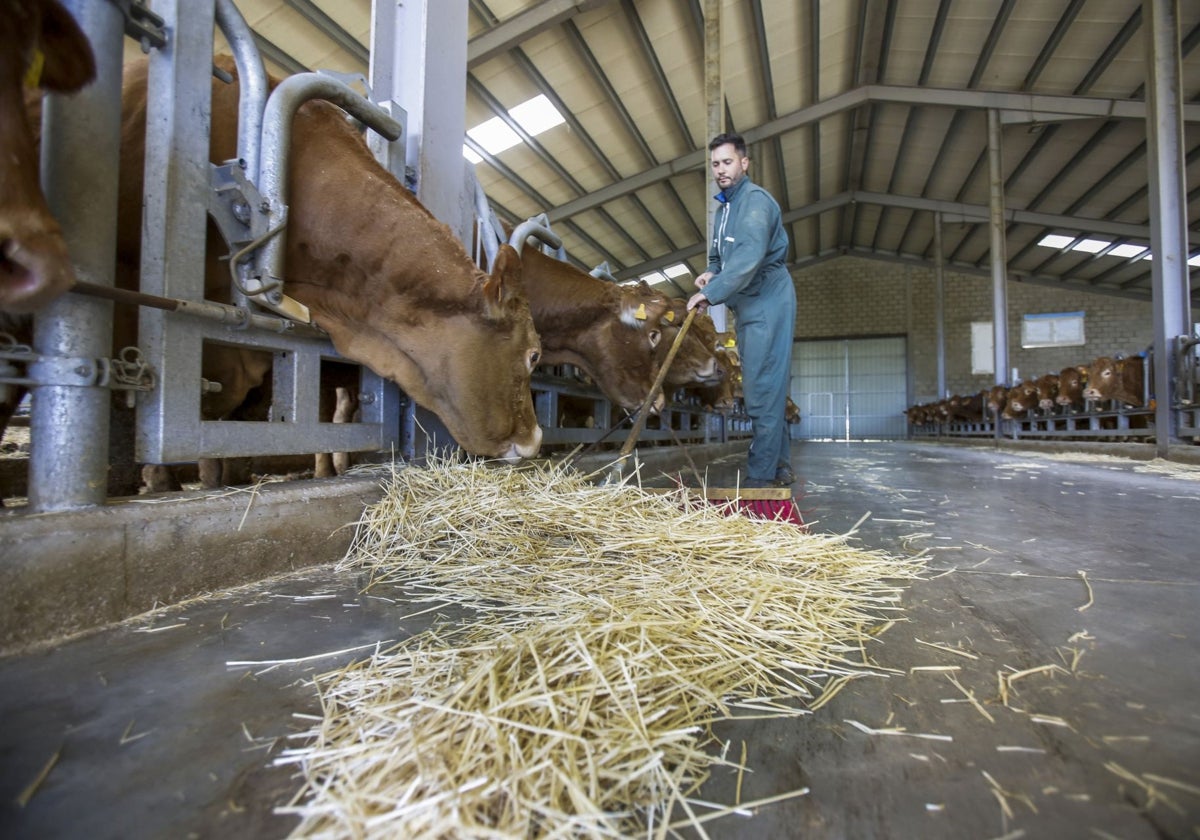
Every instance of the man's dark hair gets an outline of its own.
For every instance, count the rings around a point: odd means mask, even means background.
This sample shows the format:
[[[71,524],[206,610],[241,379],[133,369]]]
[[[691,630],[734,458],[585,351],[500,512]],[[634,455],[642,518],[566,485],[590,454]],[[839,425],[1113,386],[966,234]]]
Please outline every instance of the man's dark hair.
[[[728,144],[733,144],[736,150],[741,157],[747,157],[747,147],[744,139],[740,134],[731,132],[717,135],[710,143],[708,147],[710,152],[723,145]]]

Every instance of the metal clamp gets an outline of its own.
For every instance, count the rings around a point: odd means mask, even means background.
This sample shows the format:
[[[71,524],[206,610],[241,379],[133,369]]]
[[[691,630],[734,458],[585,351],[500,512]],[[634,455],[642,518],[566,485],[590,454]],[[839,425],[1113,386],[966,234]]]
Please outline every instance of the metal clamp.
[[[149,9],[142,0],[109,0],[120,9],[125,18],[125,35],[139,42],[143,51],[147,53],[153,48],[163,48],[168,41],[163,18]]]

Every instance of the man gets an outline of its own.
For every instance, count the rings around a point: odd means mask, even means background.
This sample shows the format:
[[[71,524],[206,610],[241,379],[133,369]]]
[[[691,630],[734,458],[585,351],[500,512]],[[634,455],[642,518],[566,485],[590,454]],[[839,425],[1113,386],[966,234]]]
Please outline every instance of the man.
[[[735,314],[738,345],[742,364],[744,402],[752,422],[753,436],[748,457],[746,487],[784,486],[795,481],[790,465],[790,440],[785,419],[796,311],[795,287],[785,263],[789,243],[782,226],[780,208],[771,195],[747,177],[749,162],[744,138],[729,132],[715,137],[709,145],[712,172],[719,192],[707,270],[696,279],[697,292],[688,300],[688,309],[707,304],[728,304]]]

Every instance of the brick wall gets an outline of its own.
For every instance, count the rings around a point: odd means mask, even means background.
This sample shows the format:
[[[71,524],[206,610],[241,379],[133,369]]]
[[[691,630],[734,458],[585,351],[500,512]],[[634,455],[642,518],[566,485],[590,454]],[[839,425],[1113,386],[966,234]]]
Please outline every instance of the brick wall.
[[[903,335],[907,337],[910,402],[921,402],[937,398],[937,357],[934,271],[930,268],[904,266],[845,256],[796,273],[798,304],[796,340]],[[1151,303],[1010,281],[1007,287],[1009,366],[1018,370],[1021,379],[1034,378],[1048,371],[1057,371],[1070,364],[1085,364],[1099,355],[1130,354],[1146,348],[1154,338]],[[944,276],[944,310],[946,389],[951,393],[971,394],[993,385],[994,376],[971,374],[970,323],[992,320],[992,279],[946,272]],[[1021,347],[1021,323],[1024,315],[1084,311],[1086,344],[1081,346],[1025,349]]]

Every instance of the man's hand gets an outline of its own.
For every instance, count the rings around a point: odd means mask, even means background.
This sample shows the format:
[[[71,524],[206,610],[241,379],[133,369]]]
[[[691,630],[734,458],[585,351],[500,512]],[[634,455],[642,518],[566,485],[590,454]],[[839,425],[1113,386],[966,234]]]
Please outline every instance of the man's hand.
[[[687,301],[687,309],[691,310],[697,307],[706,307],[709,305],[709,301],[703,292],[697,292]]]
[[[697,288],[704,288],[713,277],[713,272],[707,271],[696,277],[695,284]]]

